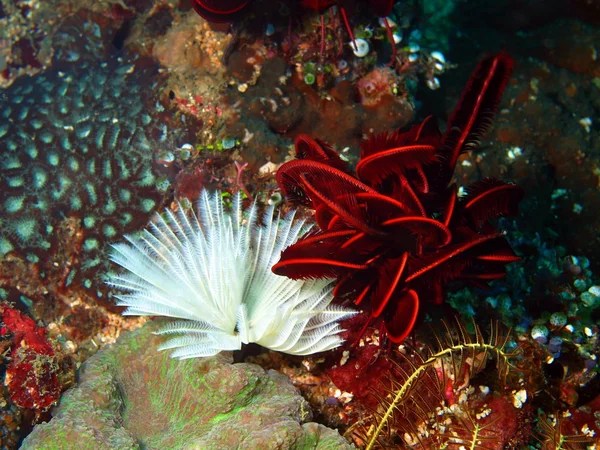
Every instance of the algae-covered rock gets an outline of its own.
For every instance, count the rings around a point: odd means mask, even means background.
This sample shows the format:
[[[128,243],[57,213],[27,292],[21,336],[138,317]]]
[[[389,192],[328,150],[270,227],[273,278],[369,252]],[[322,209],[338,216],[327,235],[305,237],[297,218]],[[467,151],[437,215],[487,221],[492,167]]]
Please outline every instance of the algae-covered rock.
[[[179,360],[169,358],[168,352],[157,352],[157,347],[162,338],[151,333],[160,327],[161,321],[154,321],[135,331],[122,336],[117,343],[93,356],[81,368],[78,385],[64,394],[50,422],[38,425],[22,444],[23,449],[183,449],[219,450],[232,449],[347,449],[354,448],[335,431],[315,423],[303,423],[312,416],[309,407],[286,377],[272,370],[267,372],[257,365],[245,363],[232,364],[231,353],[223,353],[211,358]]]

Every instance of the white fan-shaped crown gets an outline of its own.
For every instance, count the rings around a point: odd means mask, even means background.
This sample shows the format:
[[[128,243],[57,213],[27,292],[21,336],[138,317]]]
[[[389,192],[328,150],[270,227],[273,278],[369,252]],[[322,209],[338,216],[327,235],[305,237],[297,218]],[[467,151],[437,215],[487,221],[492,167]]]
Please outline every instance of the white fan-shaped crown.
[[[157,333],[172,335],[159,349],[174,349],[172,357],[186,358],[215,355],[223,350],[238,350],[243,343],[254,342],[271,349],[291,354],[304,355],[332,349],[341,344],[339,321],[356,312],[332,304],[332,280],[293,280],[273,274],[270,269],[279,259],[281,251],[293,243],[308,230],[303,221],[294,221],[293,213],[284,218],[274,218],[274,208],[269,207],[263,218],[263,225],[257,225],[256,204],[243,215],[240,194],[235,195],[231,212],[224,211],[221,193],[203,191],[198,206],[199,216],[180,207],[176,213],[167,210],[138,235],[125,236],[128,242],[114,245],[111,259],[126,270],[118,274],[110,274],[108,284],[121,291],[116,296],[119,305],[128,306],[123,314],[163,316],[176,318]]]

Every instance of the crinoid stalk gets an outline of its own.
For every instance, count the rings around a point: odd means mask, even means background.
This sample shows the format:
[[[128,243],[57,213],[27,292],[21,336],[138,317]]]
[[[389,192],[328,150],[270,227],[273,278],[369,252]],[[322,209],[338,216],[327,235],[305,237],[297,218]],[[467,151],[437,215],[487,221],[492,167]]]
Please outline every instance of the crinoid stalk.
[[[163,316],[176,318],[158,332],[172,336],[159,349],[174,349],[172,357],[187,358],[214,355],[224,350],[239,350],[243,344],[256,343],[268,348],[290,354],[305,355],[332,349],[341,344],[339,320],[352,315],[353,311],[331,304],[333,287],[330,280],[295,281],[273,274],[270,270],[282,251],[309,230],[303,221],[295,221],[293,213],[284,218],[274,217],[274,207],[267,208],[262,225],[257,224],[257,208],[256,203],[243,214],[240,193],[235,196],[230,211],[225,211],[220,192],[210,194],[204,190],[198,204],[199,215],[180,209],[175,213],[168,209],[138,235],[126,236],[127,243],[116,244],[110,258],[126,271],[111,275],[108,284],[122,291],[116,296],[119,305],[128,307],[124,314]]]

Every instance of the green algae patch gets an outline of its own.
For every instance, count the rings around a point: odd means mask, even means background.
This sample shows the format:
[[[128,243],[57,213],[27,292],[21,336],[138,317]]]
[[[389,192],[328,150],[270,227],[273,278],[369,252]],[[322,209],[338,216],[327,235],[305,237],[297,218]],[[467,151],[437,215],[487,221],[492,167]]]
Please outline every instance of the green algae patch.
[[[231,353],[222,353],[214,357],[180,360],[170,358],[168,353],[155,350],[164,338],[151,334],[165,323],[157,319],[134,331],[124,334],[117,343],[99,352],[87,361],[80,370],[78,385],[64,394],[50,422],[38,425],[23,443],[22,449],[120,449],[184,449],[191,448],[210,450],[273,448],[286,449],[353,449],[336,431],[314,423],[302,423],[311,417],[309,406],[285,376],[273,371],[266,371],[255,364],[232,364]]]
[[[231,416],[242,410],[244,408],[238,407],[227,413],[219,414],[213,417],[210,421],[211,424],[216,424],[225,420],[230,420]]]

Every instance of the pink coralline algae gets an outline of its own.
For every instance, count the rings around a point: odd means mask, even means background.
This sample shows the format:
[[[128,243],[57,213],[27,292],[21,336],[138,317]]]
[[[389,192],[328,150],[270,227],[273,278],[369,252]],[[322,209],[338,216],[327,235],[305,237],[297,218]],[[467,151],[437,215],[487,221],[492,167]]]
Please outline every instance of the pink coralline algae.
[[[385,95],[393,95],[393,89],[397,83],[397,77],[395,73],[392,69],[385,67],[381,67],[375,69],[368,73],[358,81],[357,86],[362,106],[377,106]]]
[[[0,310],[3,324],[0,328],[0,337],[12,335],[12,341],[6,369],[5,382],[10,398],[17,406],[41,412],[48,410],[58,399],[62,390],[59,378],[59,366],[54,348],[47,336],[47,330],[36,325],[35,321],[17,310],[0,304]]]

